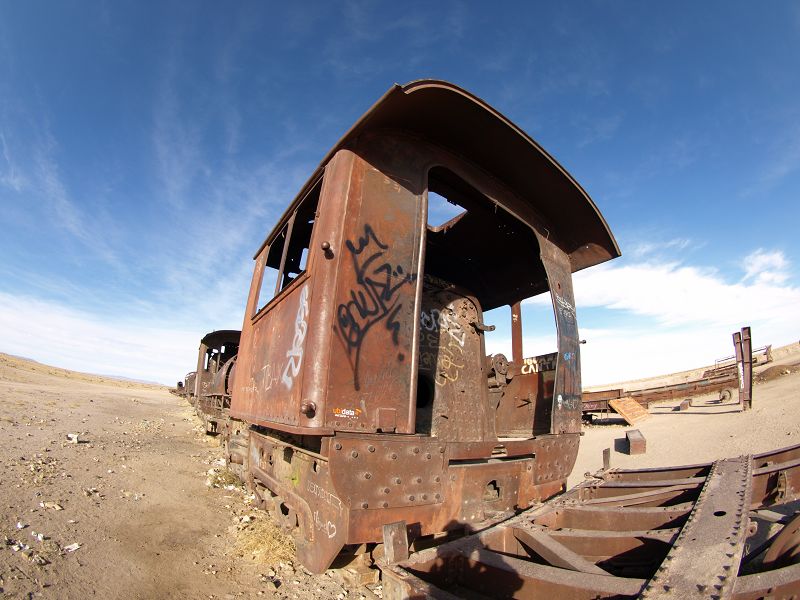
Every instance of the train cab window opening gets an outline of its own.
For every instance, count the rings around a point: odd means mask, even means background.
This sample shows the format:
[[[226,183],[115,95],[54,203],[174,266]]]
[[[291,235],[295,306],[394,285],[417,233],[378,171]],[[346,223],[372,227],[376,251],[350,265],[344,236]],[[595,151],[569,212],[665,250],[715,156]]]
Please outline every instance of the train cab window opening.
[[[258,308],[253,316],[259,312],[274,298],[293,281],[307,270],[313,228],[316,218],[322,184],[321,178],[307,194],[263,253],[264,263],[258,295],[255,306]]]
[[[425,249],[425,276],[448,283],[456,293],[476,299],[478,311],[472,326],[481,331],[482,347],[486,355],[502,354],[513,360],[513,329],[512,306],[533,297],[545,294],[549,289],[538,240],[530,225],[507,210],[499,198],[490,197],[457,173],[443,167],[433,167],[428,174],[428,210]],[[456,367],[485,359],[475,347],[471,357],[442,346],[447,340],[438,342],[426,331],[421,332],[420,363],[417,392],[416,432],[437,436],[442,429],[442,418],[449,419],[447,402],[439,399],[448,393],[442,380],[432,388],[426,384],[426,377],[444,372],[448,378],[456,378]],[[527,333],[536,335],[527,339],[531,350],[538,350],[552,338],[555,349],[555,322],[549,302],[545,298],[523,311],[536,317],[528,324],[521,314],[521,342]],[[523,422],[543,431],[550,426],[548,417],[503,406],[498,407],[497,435],[518,435]],[[449,309],[436,305],[438,294],[433,288],[427,297],[427,311],[436,310],[440,315]],[[486,385],[500,385],[495,378]],[[492,402],[496,408],[498,395]],[[548,333],[539,329],[543,324]],[[466,322],[459,327],[467,328]]]
[[[452,220],[462,215],[465,211],[462,207],[434,191],[429,189],[428,194],[428,203],[427,226],[435,230],[442,229]]]
[[[425,273],[439,278],[469,291],[477,297],[484,311],[512,304],[547,291],[546,276],[540,257],[539,244],[530,226],[506,210],[501,204],[480,191],[459,175],[444,167],[435,167],[429,170],[428,179],[429,211],[425,253]],[[438,198],[445,199],[451,213],[444,215],[435,214],[442,208]],[[438,226],[431,223],[441,216],[453,215],[450,219]],[[497,252],[503,247],[502,255]]]
[[[210,349],[205,353],[204,368],[205,370],[209,370],[214,366],[214,362],[218,354],[218,350],[214,349]]]

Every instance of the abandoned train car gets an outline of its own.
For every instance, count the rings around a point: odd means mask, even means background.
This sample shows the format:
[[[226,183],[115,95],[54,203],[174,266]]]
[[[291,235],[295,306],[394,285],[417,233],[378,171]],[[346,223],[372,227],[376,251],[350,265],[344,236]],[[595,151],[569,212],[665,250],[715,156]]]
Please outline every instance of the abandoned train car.
[[[453,84],[427,80],[393,87],[335,144],[258,250],[241,333],[226,429],[227,458],[294,535],[300,561],[313,572],[325,571],[340,551],[383,541],[383,525],[403,521],[415,538],[455,530],[477,530],[563,491],[578,450],[581,416],[579,343],[571,273],[619,256],[619,248],[597,207],[576,181],[536,142],[486,103]],[[557,353],[537,359],[523,359],[521,301],[547,292],[552,302]],[[512,357],[486,355],[484,335],[495,327],[485,321],[485,310],[511,306]],[[434,197],[446,199],[453,211],[443,222],[428,205]],[[198,363],[197,391],[202,398],[207,379]]]
[[[203,419],[207,432],[212,434],[221,432],[221,421],[228,419],[227,414],[230,406],[231,392],[241,332],[237,330],[217,330],[207,334],[201,339],[198,351],[197,369],[194,373],[193,383],[189,381],[190,373],[184,388],[192,387],[190,402],[194,404],[199,416]]]

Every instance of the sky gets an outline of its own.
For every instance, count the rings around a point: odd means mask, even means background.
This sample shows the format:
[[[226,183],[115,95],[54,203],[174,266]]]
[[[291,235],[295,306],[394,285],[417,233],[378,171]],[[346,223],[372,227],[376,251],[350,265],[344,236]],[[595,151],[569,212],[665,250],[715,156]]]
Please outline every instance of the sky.
[[[788,344],[800,340],[800,201],[800,4],[784,0],[762,5],[743,2],[424,2],[57,2],[0,0],[0,351],[83,371],[172,384],[194,368],[199,337],[210,330],[241,327],[255,250],[330,147],[391,85],[428,77],[451,81],[484,99],[536,139],[589,192],[614,233],[624,256],[574,276],[585,385],[601,384],[706,365],[733,353],[731,333],[750,324],[755,346]],[[555,351],[552,310],[541,296],[524,304],[525,355]],[[487,341],[488,350],[510,352],[507,310],[486,315],[499,328]]]

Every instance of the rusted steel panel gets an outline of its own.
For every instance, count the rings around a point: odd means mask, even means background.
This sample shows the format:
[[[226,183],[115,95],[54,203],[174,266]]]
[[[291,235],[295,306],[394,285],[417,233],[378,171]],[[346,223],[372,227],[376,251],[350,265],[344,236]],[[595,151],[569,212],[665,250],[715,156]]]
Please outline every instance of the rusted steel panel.
[[[550,413],[552,409],[552,375],[549,382],[545,381],[544,374],[536,373],[528,375],[517,375],[513,378],[500,398],[496,412],[496,430],[498,435],[508,437],[530,435],[533,430],[542,433],[549,433],[550,421]],[[548,391],[546,383],[550,383]]]
[[[231,408],[231,416],[260,424],[278,423],[288,425],[301,425],[299,408],[302,398],[302,385],[301,370],[305,357],[305,336],[309,321],[314,318],[312,288],[307,276],[301,275],[279,294],[281,301],[265,307],[253,323],[245,323],[245,333],[237,367],[236,388]]]
[[[483,358],[485,354],[482,333],[475,329],[474,323],[482,323],[483,315],[477,300],[456,287],[434,278],[425,277],[420,322],[419,390],[417,396],[417,433],[428,434],[445,441],[480,441],[494,436],[494,413],[490,415]],[[478,402],[464,401],[471,396],[477,396]]]
[[[355,159],[348,199],[340,258],[341,262],[334,297],[336,315],[329,362],[328,394],[336,403],[326,408],[326,425],[334,429],[377,430],[379,421],[386,432],[414,433],[414,401],[416,386],[415,362],[417,327],[418,268],[421,250],[420,232],[424,219],[420,196],[360,159]]]
[[[330,442],[329,468],[336,496],[352,510],[347,543],[362,543],[382,538],[382,527],[387,519],[419,524],[421,536],[451,529],[482,527],[562,491],[571,466],[563,459],[577,449],[577,439],[532,440],[509,446],[509,457],[483,461],[467,458],[479,449],[475,444],[449,444],[429,438],[401,438],[388,445],[389,436],[338,436]],[[482,456],[491,455],[491,445],[484,443]]]
[[[444,503],[445,487],[444,475],[445,469],[445,447],[435,439],[410,439],[401,444],[394,443],[389,449],[382,442],[386,439],[356,438],[337,436],[330,459],[332,476],[338,494],[350,507],[375,508],[418,506]]]
[[[537,233],[537,237],[540,247],[542,261],[545,268],[554,310],[558,335],[558,354],[553,403],[551,433],[557,434],[581,432],[581,389],[579,344],[575,306],[569,258],[554,243]]]
[[[497,435],[511,437],[544,434],[550,433],[553,404],[553,394],[557,353],[524,359],[521,365],[514,365],[518,371],[510,381],[498,404],[495,417]]]
[[[349,508],[345,501],[336,495],[328,464],[323,457],[300,451],[276,438],[250,432],[249,474],[262,489],[261,495],[276,516],[282,516],[282,524],[287,531],[296,530],[294,538],[300,560],[310,571],[319,573],[328,568],[348,538]]]

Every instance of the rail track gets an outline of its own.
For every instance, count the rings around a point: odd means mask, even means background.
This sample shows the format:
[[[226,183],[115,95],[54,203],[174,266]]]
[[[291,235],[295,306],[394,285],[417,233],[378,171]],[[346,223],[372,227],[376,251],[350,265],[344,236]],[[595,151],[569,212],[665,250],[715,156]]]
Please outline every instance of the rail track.
[[[415,553],[400,561],[382,560],[385,598],[440,598],[693,598],[722,599],[795,598],[800,592],[800,517],[797,500],[800,487],[800,445],[764,454],[741,456],[698,465],[650,469],[601,471],[567,493],[482,532]]]

